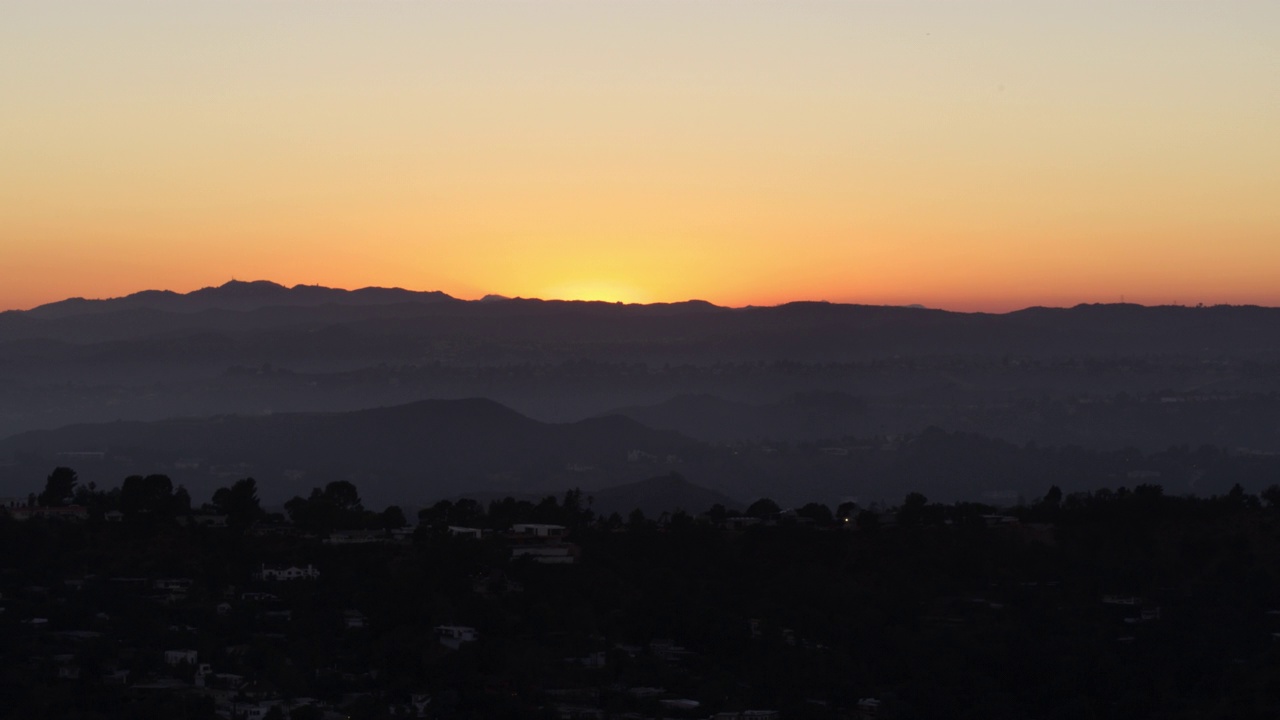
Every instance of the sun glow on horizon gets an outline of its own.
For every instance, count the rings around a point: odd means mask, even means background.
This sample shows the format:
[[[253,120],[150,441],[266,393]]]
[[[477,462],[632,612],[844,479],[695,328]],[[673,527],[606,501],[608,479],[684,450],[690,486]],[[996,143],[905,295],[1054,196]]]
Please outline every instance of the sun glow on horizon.
[[[585,280],[560,284],[549,287],[537,296],[542,299],[633,304],[641,304],[654,302],[649,296],[637,288],[622,282],[607,280]]]
[[[240,276],[341,287],[398,286],[473,298],[485,294],[632,303],[702,300],[733,307],[809,300],[999,311],[1020,307],[1118,301],[1280,304],[1280,205],[1272,197],[1280,182],[1279,4],[1273,0],[1170,3],[1124,0],[962,3],[945,0],[797,0],[787,3],[659,2],[271,3],[192,0],[174,3],[67,1],[6,4],[0,17],[0,93],[14,109],[0,120],[0,309],[29,307],[70,297],[114,297],[145,289],[188,291]]]

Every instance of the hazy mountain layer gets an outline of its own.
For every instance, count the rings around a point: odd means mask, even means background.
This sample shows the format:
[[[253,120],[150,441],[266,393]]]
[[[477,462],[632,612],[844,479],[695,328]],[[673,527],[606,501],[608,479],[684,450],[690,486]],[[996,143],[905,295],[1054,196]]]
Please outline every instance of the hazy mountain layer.
[[[1280,309],[1250,307],[1146,307],[1123,305],[1035,308],[1003,315],[954,313],[916,308],[797,303],[777,307],[729,309],[702,302],[644,305],[505,299],[460,301],[443,294],[376,288],[352,291],[235,282],[186,294],[152,291],[110,300],[70,300],[22,312],[0,313],[0,436],[79,423],[230,414],[347,411],[426,400],[487,397],[542,421],[566,422],[626,408],[629,416],[706,440],[776,439],[814,440],[829,436],[910,433],[934,425],[1023,441],[1110,447],[1119,441],[1153,449],[1181,443],[1272,448],[1280,439],[1268,414],[1280,389]],[[1188,403],[1156,413],[1128,407],[1165,396]]]
[[[167,473],[199,499],[209,497],[213,489],[243,477],[257,477],[265,501],[277,502],[333,480],[352,480],[372,504],[422,502],[475,489],[559,491],[567,487],[626,482],[629,453],[637,451],[661,458],[694,446],[694,442],[670,432],[652,430],[622,417],[599,418],[567,424],[548,424],[532,420],[490,400],[427,401],[394,407],[343,413],[316,413],[77,425],[55,430],[24,433],[0,441],[0,456],[15,458],[3,471],[4,494],[23,494],[55,464],[77,468],[83,479],[111,487],[129,474]]]

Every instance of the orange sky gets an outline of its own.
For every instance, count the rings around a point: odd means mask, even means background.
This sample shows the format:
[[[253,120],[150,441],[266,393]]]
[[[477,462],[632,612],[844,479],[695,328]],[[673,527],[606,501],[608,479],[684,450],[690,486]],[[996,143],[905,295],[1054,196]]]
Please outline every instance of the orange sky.
[[[22,308],[70,296],[107,297],[155,287],[186,291],[236,278],[349,287],[396,286],[477,297],[486,293],[648,302],[700,298],[734,306],[808,299],[995,310],[1101,301],[1280,304],[1280,4],[1271,0],[787,1],[618,0],[469,2],[246,0],[105,3],[48,1],[6,3],[0,18],[0,308]]]

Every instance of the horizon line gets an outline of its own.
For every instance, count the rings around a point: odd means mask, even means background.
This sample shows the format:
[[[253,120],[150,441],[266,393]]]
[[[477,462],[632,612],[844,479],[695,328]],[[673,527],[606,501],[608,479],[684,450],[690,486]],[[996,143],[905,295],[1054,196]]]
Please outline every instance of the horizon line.
[[[147,293],[157,293],[185,297],[199,292],[217,290],[236,285],[267,285],[289,291],[307,288],[351,293],[374,290],[395,291],[418,294],[437,294],[462,302],[534,301],[641,307],[703,303],[717,308],[733,310],[777,308],[797,304],[823,304],[840,306],[915,309],[961,314],[1005,315],[1034,309],[1065,310],[1085,306],[1131,306],[1147,308],[1173,307],[1182,308],[1251,307],[1275,309],[1280,307],[1254,302],[1200,302],[1188,304],[1175,301],[1149,304],[1127,300],[1123,294],[1118,301],[1080,301],[1070,304],[1034,304],[1013,306],[1003,310],[981,309],[964,309],[920,303],[898,303],[838,300],[823,298],[797,298],[771,304],[723,304],[701,298],[693,297],[677,300],[657,300],[645,302],[592,298],[512,296],[491,292],[472,297],[465,297],[434,289],[412,289],[399,286],[370,285],[355,287],[342,287],[317,283],[298,283],[290,285],[266,279],[244,280],[233,278],[219,285],[208,285],[185,291],[160,288],[148,288],[114,296],[96,297],[72,296],[24,307],[4,308],[0,313],[24,313],[57,304],[78,301],[90,303],[108,302],[126,299]]]

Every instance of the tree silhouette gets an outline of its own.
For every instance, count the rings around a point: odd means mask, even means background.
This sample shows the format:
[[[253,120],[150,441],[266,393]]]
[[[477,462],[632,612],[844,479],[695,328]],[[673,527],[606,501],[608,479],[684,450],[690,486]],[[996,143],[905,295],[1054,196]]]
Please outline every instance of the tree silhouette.
[[[926,496],[917,492],[912,492],[907,494],[898,513],[898,520],[900,524],[907,527],[922,524],[925,518],[925,512],[928,502]]]
[[[407,524],[407,520],[401,508],[393,505],[386,508],[380,515],[381,526],[387,530],[402,528]]]
[[[829,525],[833,523],[833,516],[831,510],[825,504],[817,503],[808,503],[797,511],[798,516],[810,519],[819,525]]]
[[[220,488],[213,493],[212,504],[217,512],[226,515],[230,526],[242,528],[247,527],[264,515],[257,493],[256,481],[252,478],[245,478],[228,487]]]
[[[122,484],[120,496],[120,507],[125,514],[134,516],[144,514],[159,516],[172,515],[174,511],[174,494],[172,482],[166,475],[153,474],[144,477],[137,475],[127,477]]]
[[[323,492],[324,498],[342,510],[363,510],[363,506],[356,486],[348,481],[335,481],[327,484]]]
[[[74,497],[78,477],[76,472],[68,467],[58,466],[46,479],[45,490],[40,494],[38,500],[40,505],[47,506],[64,506],[68,500]]]

